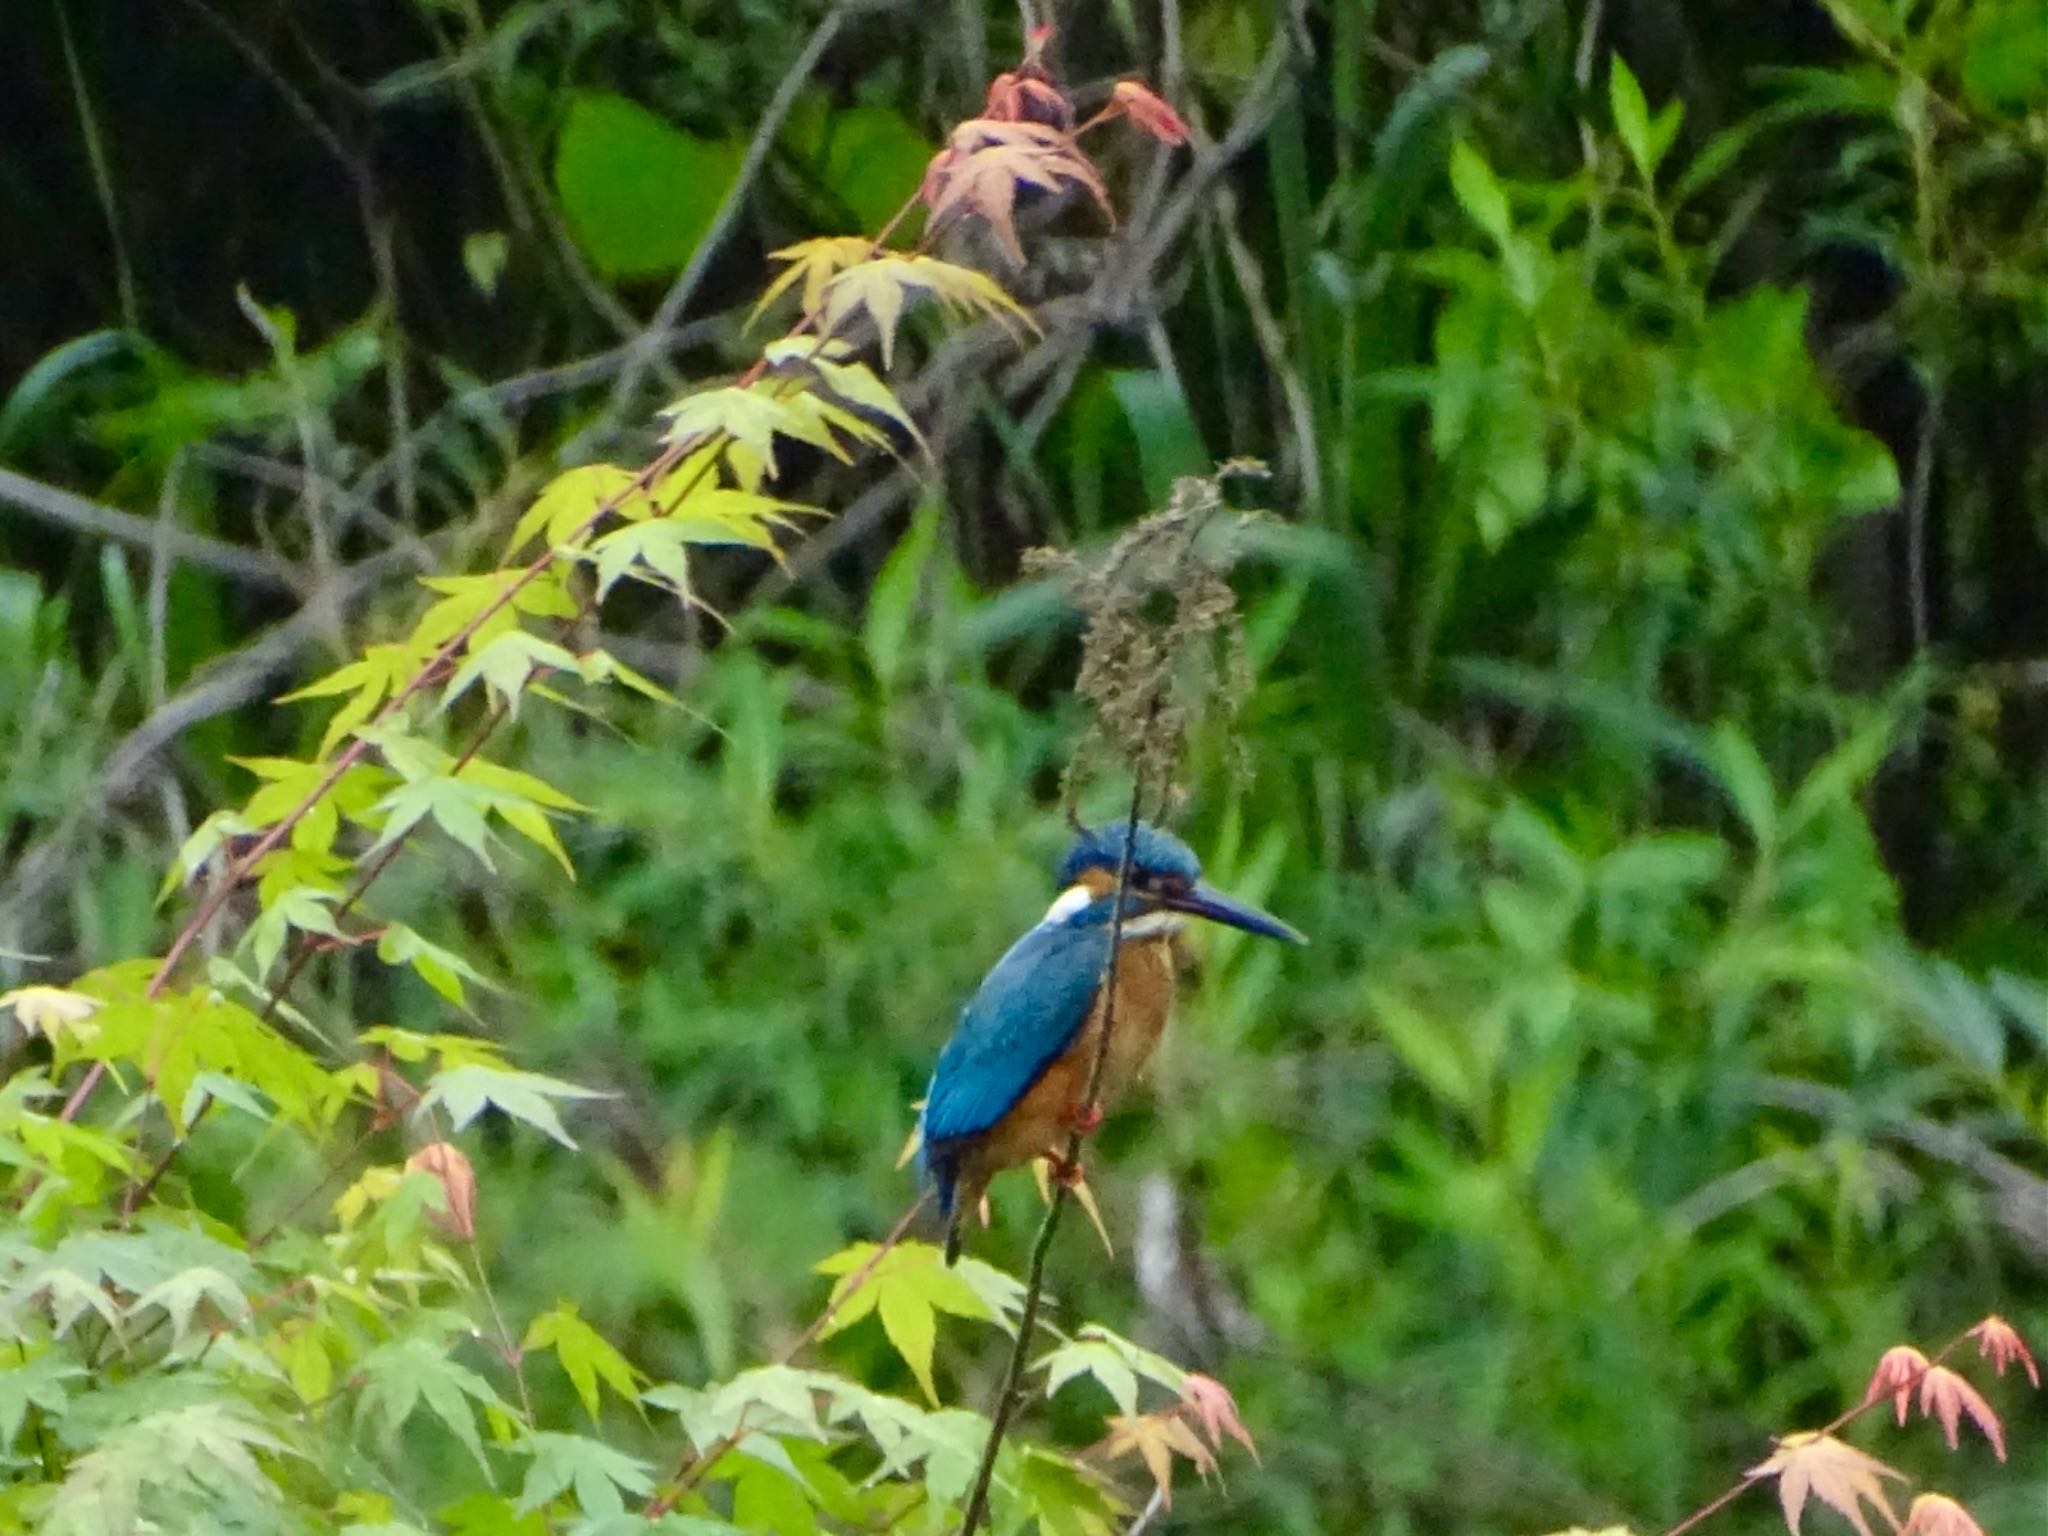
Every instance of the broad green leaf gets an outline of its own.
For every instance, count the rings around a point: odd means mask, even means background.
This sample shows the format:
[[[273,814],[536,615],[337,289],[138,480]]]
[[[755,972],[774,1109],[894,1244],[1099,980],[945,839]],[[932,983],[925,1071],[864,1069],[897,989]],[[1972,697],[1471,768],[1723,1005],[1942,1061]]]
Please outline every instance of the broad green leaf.
[[[1512,217],[1507,197],[1489,165],[1467,140],[1460,138],[1453,144],[1450,162],[1450,177],[1454,195],[1469,218],[1498,243],[1506,244],[1512,233]]]
[[[570,229],[579,245],[602,273],[614,277],[659,276],[682,267],[697,249],[738,171],[742,152],[736,144],[704,140],[682,132],[629,99],[609,93],[583,92],[573,98],[556,150],[552,176]]]
[[[815,1536],[819,1532],[818,1515],[806,1484],[794,1471],[775,1466],[750,1455],[734,1456],[738,1468],[732,1480],[734,1521],[743,1529],[752,1532],[773,1531],[779,1536]]]
[[[275,1347],[294,1391],[303,1403],[310,1405],[324,1401],[333,1389],[334,1379],[333,1362],[323,1341],[321,1328],[310,1322],[292,1329],[279,1340]]]
[[[1980,109],[2018,114],[2048,108],[2048,10],[2036,0],[1975,0],[1965,9],[1964,44],[1961,72],[1965,95]]]
[[[844,205],[858,228],[879,230],[917,187],[935,147],[892,106],[858,105],[828,112],[825,128],[827,137],[822,177],[823,186]]]

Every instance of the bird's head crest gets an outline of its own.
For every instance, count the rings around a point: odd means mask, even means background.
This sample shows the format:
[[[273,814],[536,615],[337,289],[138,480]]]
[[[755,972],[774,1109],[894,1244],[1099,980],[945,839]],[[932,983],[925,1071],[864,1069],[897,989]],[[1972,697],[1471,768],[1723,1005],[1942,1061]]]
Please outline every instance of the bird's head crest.
[[[1201,863],[1193,851],[1176,836],[1142,821],[1133,828],[1121,821],[1090,828],[1079,828],[1077,838],[1059,867],[1057,879],[1060,887],[1074,886],[1088,871],[1104,871],[1113,878],[1123,866],[1127,835],[1130,839],[1132,877],[1167,877],[1191,884],[1201,877]]]

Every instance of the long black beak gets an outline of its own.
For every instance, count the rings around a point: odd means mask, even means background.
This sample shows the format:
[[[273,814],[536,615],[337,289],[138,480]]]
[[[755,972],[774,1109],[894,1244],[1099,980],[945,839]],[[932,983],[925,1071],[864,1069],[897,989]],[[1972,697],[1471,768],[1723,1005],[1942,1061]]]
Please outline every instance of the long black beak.
[[[1296,944],[1307,944],[1307,937],[1292,926],[1259,909],[1238,901],[1205,882],[1198,882],[1185,893],[1167,898],[1162,904],[1175,910],[1240,929],[1247,932]]]

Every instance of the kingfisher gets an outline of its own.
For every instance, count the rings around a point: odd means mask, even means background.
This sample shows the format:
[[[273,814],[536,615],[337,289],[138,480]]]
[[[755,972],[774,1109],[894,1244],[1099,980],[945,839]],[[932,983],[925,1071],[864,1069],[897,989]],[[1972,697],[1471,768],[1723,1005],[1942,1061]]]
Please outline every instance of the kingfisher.
[[[1170,1018],[1187,918],[1202,918],[1289,943],[1306,943],[1304,935],[1272,915],[1231,898],[1203,880],[1200,861],[1182,840],[1146,822],[1124,822],[1080,830],[1058,870],[1059,895],[1042,918],[994,966],[963,1010],[931,1078],[920,1122],[923,1169],[937,1192],[949,1265],[959,1257],[964,1212],[977,1207],[993,1175],[1044,1156],[1069,1178],[1063,1155],[1069,1133],[1091,1134],[1100,1123],[1101,1106],[1116,1099],[1147,1063]],[[1106,1013],[1111,1029],[1093,1102],[1088,1090]],[[1105,1006],[1111,945],[1120,938],[1113,1009]],[[1116,892],[1128,849],[1129,872],[1118,929]]]

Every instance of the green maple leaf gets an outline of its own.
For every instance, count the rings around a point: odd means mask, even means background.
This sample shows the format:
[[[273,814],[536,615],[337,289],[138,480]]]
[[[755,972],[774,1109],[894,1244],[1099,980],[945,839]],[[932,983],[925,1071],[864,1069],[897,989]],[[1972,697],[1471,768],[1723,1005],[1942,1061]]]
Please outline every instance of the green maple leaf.
[[[591,1419],[598,1418],[600,1402],[599,1380],[630,1402],[639,1397],[640,1375],[616,1348],[579,1316],[574,1304],[564,1300],[552,1311],[534,1318],[521,1345],[525,1351],[552,1347]]]
[[[533,1457],[514,1509],[521,1514],[538,1510],[566,1491],[572,1491],[581,1510],[587,1515],[610,1516],[624,1513],[621,1492],[638,1496],[650,1493],[654,1487],[650,1466],[591,1438],[549,1432],[536,1432],[525,1442]]]
[[[388,1444],[395,1445],[398,1432],[421,1406],[452,1431],[482,1467],[485,1463],[473,1405],[509,1414],[509,1407],[484,1378],[449,1359],[447,1341],[416,1335],[381,1346],[366,1355],[356,1369],[364,1383],[355,1410],[364,1421],[376,1425]]]
[[[571,1150],[576,1146],[563,1127],[554,1105],[557,1100],[579,1100],[608,1097],[603,1093],[538,1074],[468,1062],[440,1072],[431,1081],[420,1105],[423,1110],[436,1104],[447,1110],[454,1130],[462,1130],[488,1106],[536,1128]]]
[[[908,1365],[929,1400],[938,1402],[932,1367],[937,1311],[979,1321],[1000,1322],[1001,1314],[956,1271],[946,1266],[937,1246],[904,1241],[867,1269],[877,1245],[855,1244],[815,1266],[819,1273],[840,1276],[828,1304],[832,1317],[819,1335],[826,1338],[875,1312],[889,1340]]]
[[[11,1445],[20,1434],[32,1405],[49,1418],[61,1418],[72,1397],[67,1384],[89,1374],[85,1368],[53,1348],[30,1358],[26,1364],[0,1369],[0,1445]]]

